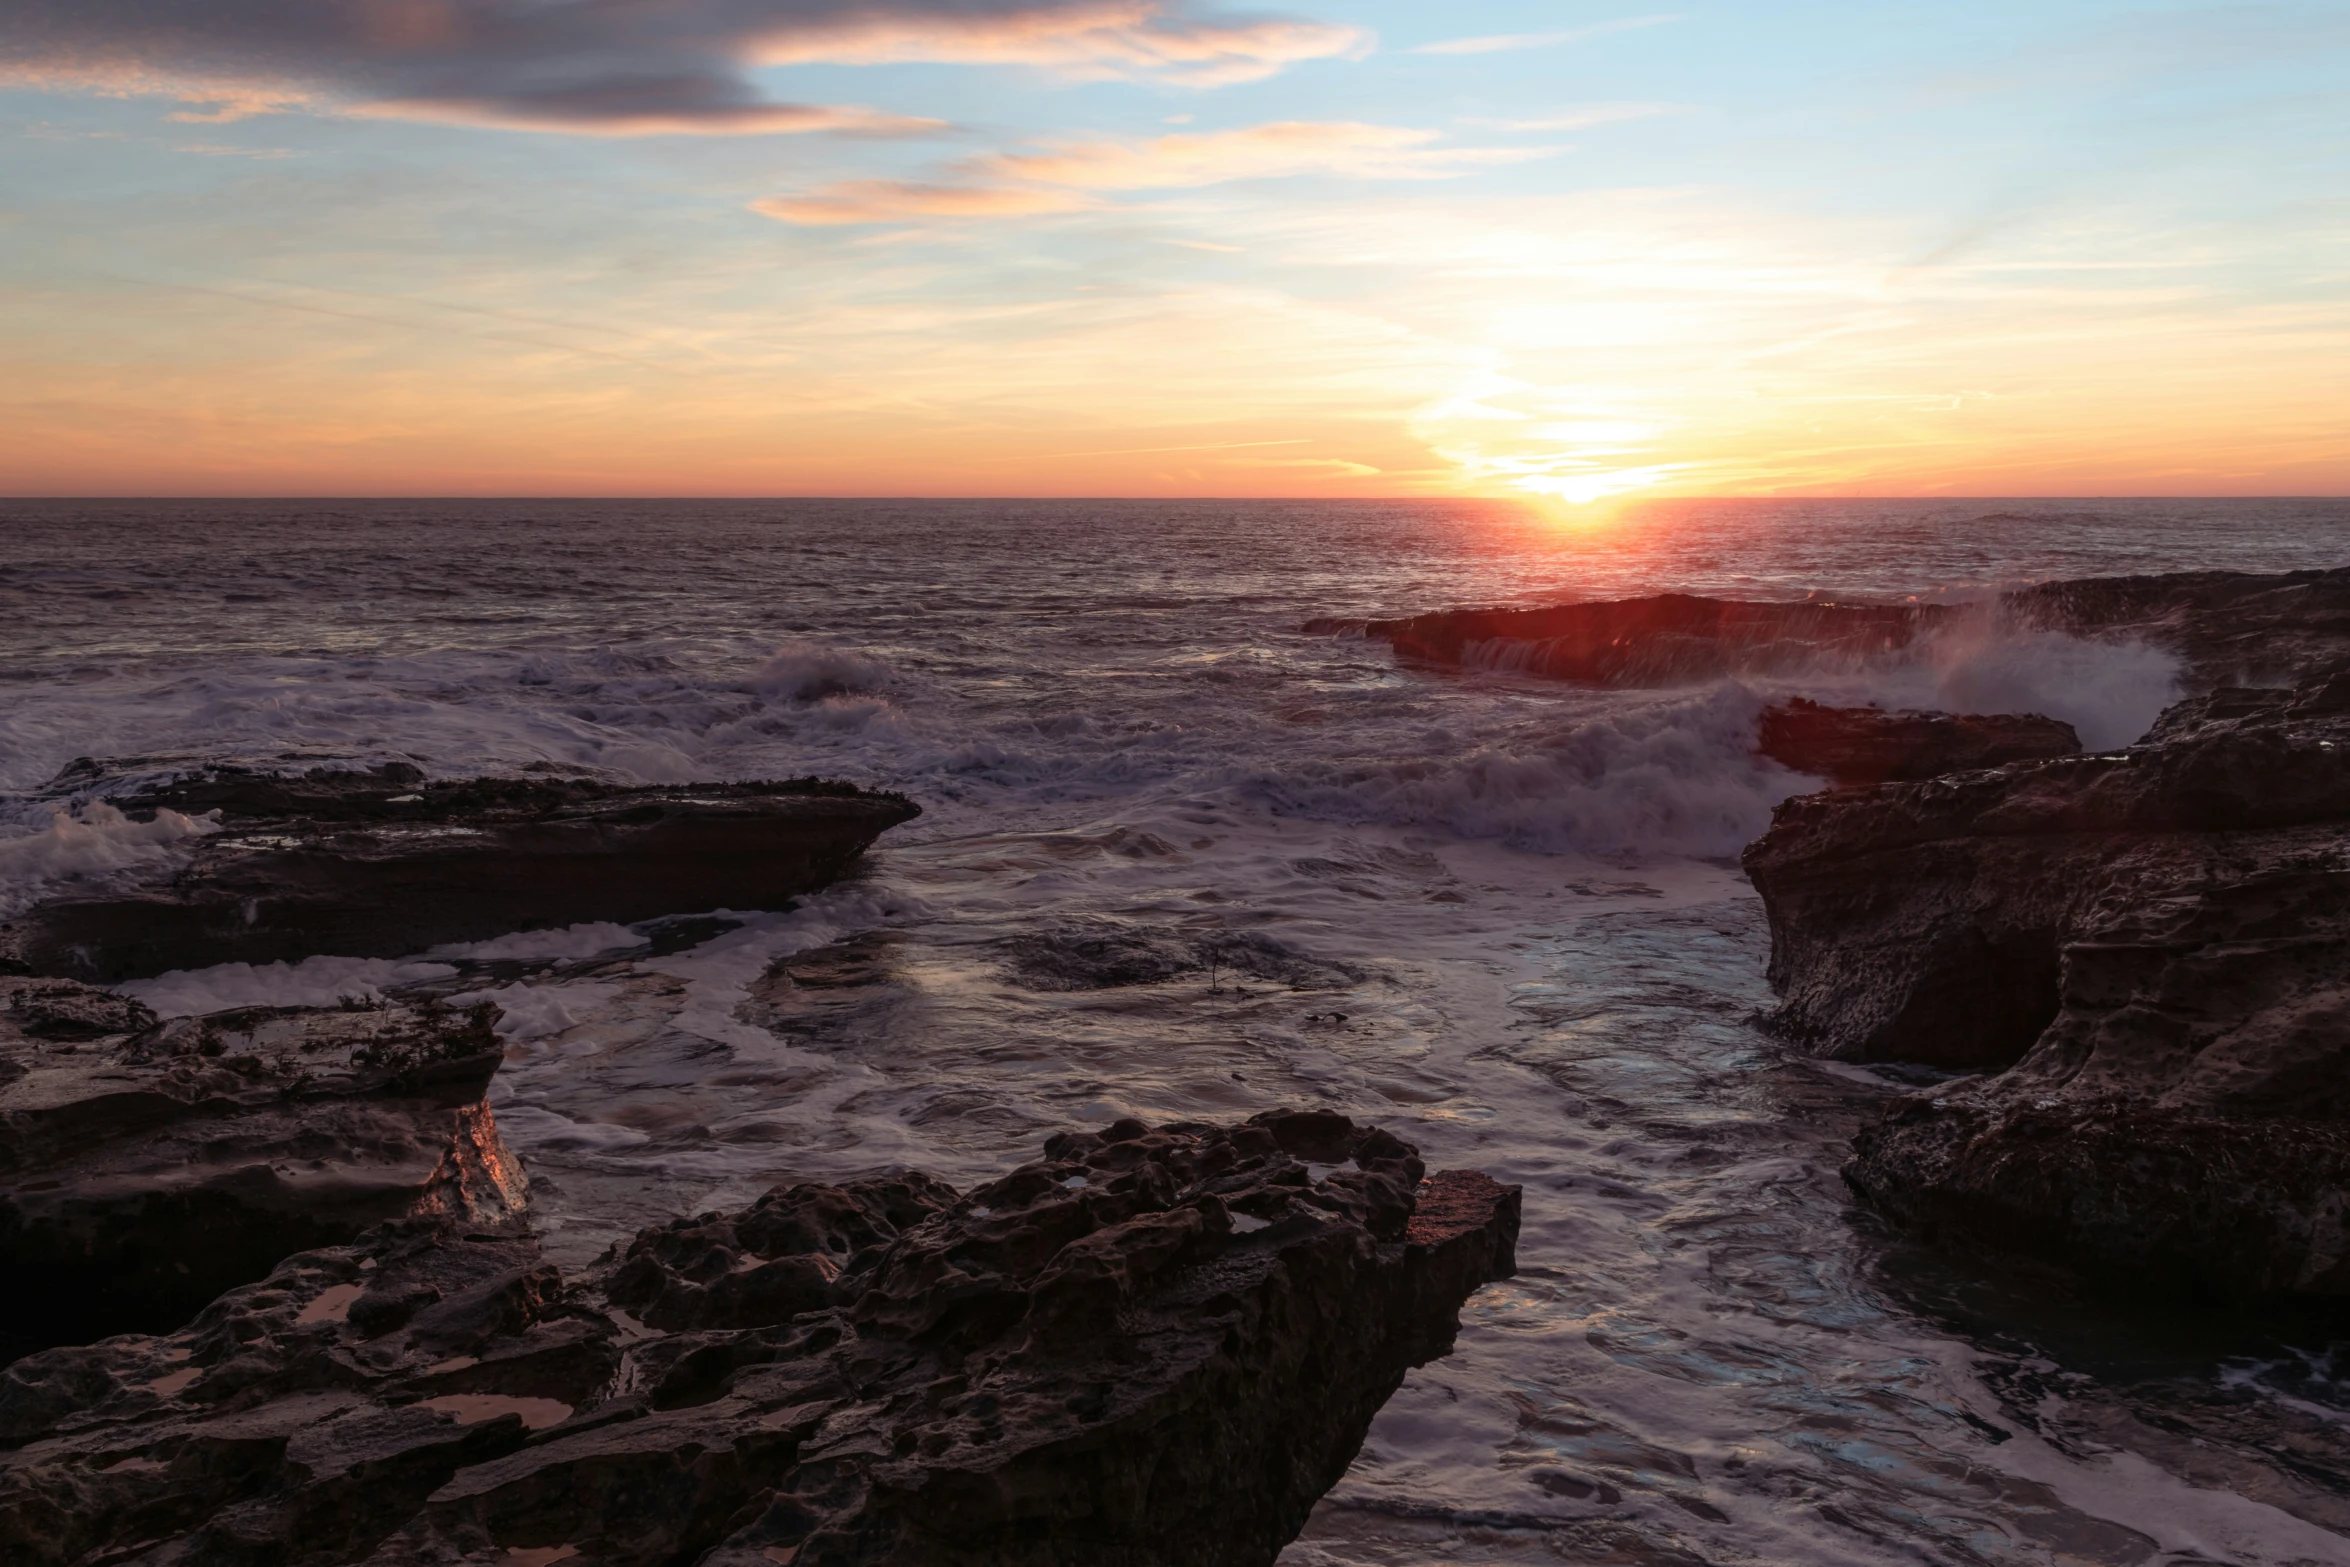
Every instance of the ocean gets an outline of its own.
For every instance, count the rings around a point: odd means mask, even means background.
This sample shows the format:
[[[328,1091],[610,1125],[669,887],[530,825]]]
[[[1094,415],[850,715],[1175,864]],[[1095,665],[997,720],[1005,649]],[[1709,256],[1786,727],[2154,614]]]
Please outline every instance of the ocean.
[[[57,817],[42,785],[78,756],[326,765],[408,759],[437,775],[530,768],[654,782],[823,774],[903,791],[923,806],[852,881],[665,957],[611,960],[634,937],[612,926],[517,934],[456,952],[172,974],[130,986],[165,1013],[460,983],[504,1006],[510,1055],[492,1096],[556,1261],[575,1268],[645,1222],[744,1202],[773,1184],[911,1165],[964,1184],[1032,1155],[1049,1131],[1117,1119],[1222,1119],[1308,1102],[1391,1127],[1430,1159],[1526,1186],[1520,1274],[1470,1302],[1456,1353],[1410,1377],[1284,1567],[1560,1562],[1769,1564],[2350,1563],[2350,1478],[2296,1458],[2298,1433],[2350,1419],[2350,1363],[2320,1323],[2211,1319],[1925,1255],[1854,1209],[1836,1174],[1851,1127],[1911,1080],[1794,1056],[1755,1029],[1769,940],[1735,858],[1782,799],[1816,785],[1752,754],[1755,717],[1774,695],[2056,715],[2094,747],[2127,744],[2179,690],[2160,651],[2015,630],[1939,643],[1912,657],[1669,689],[1581,690],[1508,672],[1400,669],[1385,644],[1307,622],[1663,592],[1959,601],[2047,577],[2340,565],[2350,558],[2350,501],[1777,501],[1657,503],[1584,524],[1488,502],[805,501],[0,502],[0,911],[57,877],[169,851],[132,824]],[[776,995],[757,981],[777,960],[843,941],[866,982]],[[1166,977],[1108,986],[1109,959]]]

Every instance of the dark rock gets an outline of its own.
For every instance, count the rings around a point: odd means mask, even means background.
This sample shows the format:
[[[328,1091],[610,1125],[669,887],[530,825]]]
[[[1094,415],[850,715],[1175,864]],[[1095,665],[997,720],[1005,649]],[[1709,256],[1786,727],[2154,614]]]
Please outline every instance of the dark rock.
[[[144,1030],[158,1022],[154,1012],[136,999],[68,980],[0,980],[0,1007],[17,1033],[32,1039],[57,1040],[89,1039]]]
[[[1117,1126],[1053,1138],[1046,1158],[960,1197],[920,1177],[777,1190],[751,1209],[649,1230],[589,1278],[566,1287],[521,1243],[407,1223],[291,1259],[264,1283],[230,1293],[180,1333],[33,1355],[0,1375],[0,1552],[12,1561],[456,1564],[563,1550],[604,1567],[967,1563],[971,1566],[1269,1564],[1345,1467],[1407,1368],[1447,1352],[1466,1296],[1512,1270],[1519,1193],[1467,1172],[1427,1179],[1408,1145],[1332,1114],[1265,1115],[1235,1128]],[[712,1288],[782,1267],[789,1287]]]
[[[1897,652],[1963,612],[1947,606],[1849,604],[1830,601],[1746,602],[1667,593],[1647,598],[1518,610],[1463,609],[1361,623],[1364,636],[1389,642],[1401,658],[1453,666],[1511,670],[1596,685],[1623,686],[1663,685],[1864,661]]]
[[[2350,568],[2266,574],[2216,572],[2082,579],[2042,584],[2005,594],[2000,607],[2014,621],[2078,634],[2148,641],[2173,651],[2186,661],[2195,688],[2235,685],[2307,686],[2350,669]]]
[[[2018,1060],[2055,1016],[2064,949],[2140,903],[2217,894],[2228,884],[2319,877],[2341,851],[2350,817],[2350,715],[2320,712],[2295,693],[2224,691],[2172,708],[2142,747],[1865,790],[1802,796],[1779,806],[1768,833],[1745,851],[1744,863],[1768,909],[1773,937],[1770,980],[1784,999],[1774,1025],[1820,1054],[1847,1060],[1901,1060],[1964,1068],[2000,1067]]]
[[[598,921],[629,923],[717,908],[770,909],[837,879],[882,831],[919,813],[906,799],[818,780],[627,789],[588,781],[511,778],[428,783],[400,763],[367,773],[316,771],[287,777],[217,767],[110,799],[123,812],[219,813],[220,828],[146,870],[114,873],[95,887],[65,883],[0,930],[0,968],[103,982],[231,961],[267,963],[323,953],[384,958],[520,930]]]
[[[2010,592],[1996,600],[1958,605],[1874,605],[1828,601],[1748,602],[1679,594],[1534,609],[1460,609],[1389,619],[1312,621],[1307,633],[1351,631],[1391,643],[1403,659],[1454,666],[1514,670],[1600,686],[1657,685],[1848,666],[1901,654],[1924,638],[1964,628],[2024,628],[2154,644],[2180,655],[2193,691],[2238,684],[2305,686],[2350,669],[2350,568],[2267,574],[2206,572],[2052,582]]]
[[[177,1325],[226,1289],[262,1277],[288,1252],[349,1240],[391,1217],[436,1213],[484,1230],[511,1219],[523,1201],[523,1179],[482,1098],[501,1058],[490,1007],[464,1014],[389,1005],[351,1010],[261,1009],[165,1023],[72,1045],[0,1018],[0,1203],[0,1268],[21,1285],[0,1296],[0,1333],[18,1348]],[[83,989],[77,1018],[116,1008],[134,1020],[144,1007]],[[52,1007],[66,1002],[61,981],[35,991]]]
[[[1745,861],[1771,917],[1778,1028],[1824,1056],[2000,1070],[1907,1102],[1860,1136],[1846,1178],[1889,1214],[1922,1227],[2141,1280],[2165,1279],[2215,1294],[2350,1293],[2350,1236],[2340,1195],[2350,1177],[2350,717],[2327,692],[2221,690],[2175,707],[2131,750],[1788,801]]]
[[[1820,776],[1846,787],[1930,778],[1946,774],[2079,753],[2080,739],[2070,724],[2037,715],[1964,715],[1936,712],[1827,707],[1798,696],[1767,708],[1762,715],[1757,748],[1762,754],[1798,772]]]

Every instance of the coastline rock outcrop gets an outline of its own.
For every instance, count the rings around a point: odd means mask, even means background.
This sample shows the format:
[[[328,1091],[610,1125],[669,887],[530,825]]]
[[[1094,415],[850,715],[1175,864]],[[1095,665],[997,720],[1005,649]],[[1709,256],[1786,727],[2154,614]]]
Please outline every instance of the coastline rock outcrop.
[[[1531,609],[1461,609],[1357,623],[1366,637],[1391,643],[1398,657],[1417,662],[1521,672],[1587,684],[1614,686],[1664,685],[1868,660],[1907,648],[1923,634],[1951,622],[1962,611],[1940,605],[1882,605],[1815,600],[1750,603],[1677,593]],[[1341,622],[1320,621],[1305,630],[1337,630]]]
[[[644,1232],[584,1279],[565,1284],[527,1242],[411,1220],[289,1259],[264,1282],[227,1294],[181,1332],[32,1355],[0,1372],[0,1554],[29,1564],[108,1560],[409,1564],[577,1559],[605,1567],[911,1564],[1270,1563],[1354,1455],[1373,1416],[1410,1368],[1448,1351],[1467,1295],[1512,1271],[1519,1193],[1471,1172],[1434,1175],[1393,1136],[1325,1112],[1273,1112],[1231,1127],[1117,1125],[1049,1140],[1045,1158],[962,1195],[920,1176],[779,1189],[741,1213],[701,1215]]]
[[[1911,780],[2079,753],[2079,736],[2070,724],[2037,715],[1979,715],[1921,711],[1829,707],[1798,696],[1769,706],[1761,716],[1757,747],[1761,754],[1796,771],[1823,777],[1842,788]]]
[[[2142,743],[2124,751],[1787,801],[1744,860],[1771,918],[1777,1029],[1824,1056],[1991,1071],[1904,1103],[1859,1137],[1846,1179],[1882,1210],[1925,1229],[2225,1295],[2350,1292],[2350,854],[2350,693],[2337,678],[2299,691],[2224,688],[2171,708]]]
[[[2177,655],[2193,692],[2231,685],[2301,686],[2350,667],[2350,568],[2275,573],[2199,572],[2054,581],[2008,591],[1991,600],[1952,604],[1881,604],[1827,600],[1741,601],[1680,594],[1529,609],[1457,609],[1384,619],[1311,621],[1306,633],[1353,631],[1391,644],[1402,659],[1457,667],[1513,670],[1592,685],[1667,685],[1736,676],[1833,669],[1900,655],[1936,636],[2013,628],[2148,643]]]
[[[0,927],[0,970],[106,983],[226,962],[294,961],[317,953],[386,958],[522,930],[586,922],[632,923],[717,908],[769,909],[836,880],[882,831],[919,814],[907,799],[821,780],[644,787],[525,777],[428,782],[410,765],[280,776],[213,766],[159,785],[105,794],[102,765],[71,768],[51,786],[135,820],[169,810],[203,826],[169,852],[86,885],[62,881]]]
[[[2168,649],[2184,660],[2192,686],[2304,687],[2350,668],[2350,568],[2271,573],[2213,571],[2054,581],[2008,592],[1999,600],[2000,613],[2016,623],[2080,635],[2138,640]]]
[[[0,1266],[17,1285],[0,1295],[0,1338],[19,1348],[178,1325],[223,1291],[265,1276],[287,1253],[350,1240],[385,1220],[430,1214],[483,1231],[511,1222],[523,1206],[525,1182],[482,1097],[502,1057],[492,1007],[465,1012],[392,1004],[342,1009],[259,1009],[158,1023],[138,1002],[64,981],[0,981]]]

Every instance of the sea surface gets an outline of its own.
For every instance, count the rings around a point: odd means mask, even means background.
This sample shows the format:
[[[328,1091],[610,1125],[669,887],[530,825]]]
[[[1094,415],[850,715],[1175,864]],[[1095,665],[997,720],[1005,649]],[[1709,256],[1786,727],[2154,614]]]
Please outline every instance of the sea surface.
[[[1741,596],[1963,600],[2046,577],[2350,564],[2350,501],[1670,502],[1579,525],[1496,504],[1424,502],[0,502],[0,905],[174,848],[102,813],[57,817],[41,786],[75,757],[420,764],[438,776],[527,767],[648,781],[828,775],[905,791],[924,806],[850,882],[662,957],[616,926],[529,933],[394,962],[336,958],[163,976],[135,987],[164,1012],[415,987],[499,1000],[510,1054],[492,1096],[556,1260],[575,1268],[645,1222],[745,1201],[774,1183],[912,1165],[965,1184],[1032,1155],[1051,1130],[1120,1118],[1237,1118],[1278,1104],[1327,1104],[1527,1190],[1520,1274],[1469,1303],[1456,1353],[1411,1375],[1283,1565],[2350,1563],[2350,1475],[2340,1471],[2350,1356],[2323,1321],[2214,1321],[2178,1302],[2097,1300],[2058,1278],[1954,1264],[1911,1250],[1852,1207],[1836,1173],[1853,1125],[1909,1082],[1794,1056],[1754,1029],[1769,941],[1735,855],[1807,781],[1750,754],[1755,715],[1773,694],[2056,714],[2094,746],[2127,744],[2178,689],[2160,651],[1991,629],[1891,662],[1665,690],[1587,691],[1505,673],[1400,669],[1383,643],[1301,630],[1309,620],[1687,590]],[[845,983],[781,993],[758,982],[776,961],[843,941]]]

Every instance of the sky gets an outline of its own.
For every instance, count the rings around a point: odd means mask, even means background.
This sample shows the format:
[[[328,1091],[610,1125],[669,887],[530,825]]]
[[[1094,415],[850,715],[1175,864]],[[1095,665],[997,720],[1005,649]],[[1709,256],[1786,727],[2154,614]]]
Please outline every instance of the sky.
[[[1232,495],[1521,497],[1569,507],[1647,495],[2350,494],[2350,4],[2184,5],[2091,0],[1730,0],[1685,4],[1303,0],[1281,11],[1116,0],[11,0],[0,11],[0,493],[22,495]]]

